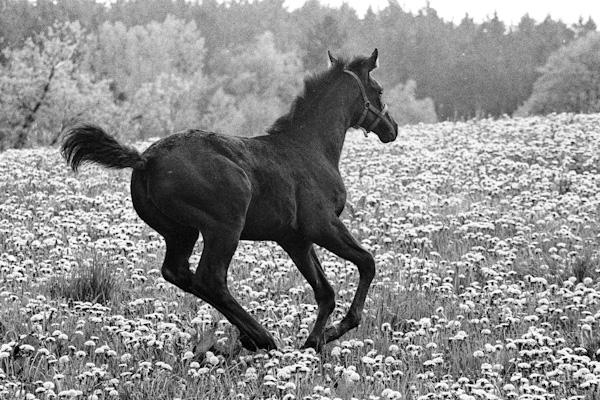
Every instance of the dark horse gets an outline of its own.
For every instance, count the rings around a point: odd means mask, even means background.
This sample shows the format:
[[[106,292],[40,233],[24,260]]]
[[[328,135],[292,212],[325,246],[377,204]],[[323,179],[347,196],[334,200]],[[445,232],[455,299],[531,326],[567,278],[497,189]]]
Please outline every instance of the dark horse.
[[[397,139],[398,127],[381,101],[382,88],[369,74],[376,67],[378,54],[376,49],[370,57],[357,57],[349,61],[336,59],[330,55],[331,65],[329,69],[305,80],[304,93],[296,98],[289,113],[279,118],[264,136],[246,138],[222,135],[195,130],[184,131],[159,140],[142,153],[122,145],[98,127],[82,124],[69,129],[62,145],[62,153],[75,171],[82,162],[95,162],[111,168],[132,168],[131,191],[133,206],[141,219],[163,236],[166,243],[166,253],[161,272],[166,280],[212,305],[239,329],[242,345],[250,350],[277,348],[274,339],[231,295],[226,284],[229,264],[240,240],[275,240],[288,254],[313,289],[318,308],[318,317],[304,346],[320,350],[324,344],[338,338],[359,324],[366,296],[375,272],[373,256],[361,247],[338,218],[345,205],[346,191],[338,166],[346,132],[352,126],[375,132],[383,143]],[[351,307],[340,323],[326,328],[327,321],[335,306],[334,290],[327,280],[316,254],[314,243],[355,264],[361,276]],[[190,270],[188,260],[201,231],[205,243],[195,274]]]

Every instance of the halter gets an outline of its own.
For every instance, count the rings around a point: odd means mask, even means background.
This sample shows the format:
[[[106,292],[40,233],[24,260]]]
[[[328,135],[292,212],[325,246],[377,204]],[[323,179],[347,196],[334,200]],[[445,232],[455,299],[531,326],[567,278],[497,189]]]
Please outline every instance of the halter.
[[[388,125],[392,132],[396,131],[391,123],[385,118],[388,109],[387,105],[383,104],[382,110],[378,110],[375,106],[372,105],[368,98],[364,87],[362,82],[358,76],[353,72],[349,70],[344,70],[343,72],[348,74],[354,78],[358,84],[364,101],[364,107],[360,117],[358,121],[354,126],[365,130],[365,136],[377,126],[380,121],[382,121]],[[365,120],[369,112],[372,112],[376,117],[374,121],[370,124],[368,128],[361,127],[361,125]]]

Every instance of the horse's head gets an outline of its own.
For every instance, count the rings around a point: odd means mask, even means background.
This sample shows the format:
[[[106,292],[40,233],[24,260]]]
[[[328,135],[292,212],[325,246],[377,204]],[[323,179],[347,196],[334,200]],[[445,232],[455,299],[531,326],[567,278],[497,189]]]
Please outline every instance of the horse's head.
[[[360,91],[353,106],[353,126],[364,129],[367,132],[373,131],[383,143],[387,143],[395,140],[398,134],[398,126],[396,122],[389,114],[386,106],[382,101],[383,87],[371,76],[371,72],[378,66],[378,51],[376,48],[370,56],[358,63],[354,63],[349,68],[344,71],[347,75],[351,76],[356,86]],[[338,62],[329,52],[328,55],[333,65]]]

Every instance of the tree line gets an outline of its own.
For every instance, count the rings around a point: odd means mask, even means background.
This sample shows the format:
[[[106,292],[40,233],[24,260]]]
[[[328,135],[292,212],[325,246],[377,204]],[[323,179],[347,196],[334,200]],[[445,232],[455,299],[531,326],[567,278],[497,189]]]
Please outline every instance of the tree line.
[[[236,0],[227,2],[171,0],[118,0],[110,5],[94,0],[0,0],[0,90],[0,107],[11,108],[14,120],[0,123],[0,136],[15,135],[14,130],[28,131],[50,105],[48,99],[58,96],[52,89],[70,87],[72,98],[93,94],[109,114],[116,118],[107,103],[111,101],[122,115],[127,110],[128,129],[134,126],[138,136],[159,134],[186,124],[200,124],[237,134],[255,134],[282,113],[301,86],[301,78],[306,73],[326,67],[326,50],[348,55],[368,53],[378,46],[381,56],[377,77],[388,90],[388,103],[395,106],[403,123],[514,114],[529,99],[550,55],[596,30],[595,21],[582,19],[571,27],[550,17],[538,22],[525,15],[516,26],[509,27],[495,15],[479,24],[467,15],[457,24],[446,21],[429,5],[416,13],[407,12],[394,0],[378,13],[369,10],[362,19],[347,4],[335,9],[322,5],[316,0],[309,0],[300,8],[290,12],[284,6],[284,0]],[[17,93],[23,77],[36,84],[17,102],[6,93]],[[78,116],[83,112],[85,101],[72,100],[70,107],[79,101]],[[57,62],[42,59],[54,51]],[[45,129],[53,129],[63,121],[48,125]],[[69,86],[60,80],[70,76]],[[38,60],[38,66],[32,64],[35,53]]]

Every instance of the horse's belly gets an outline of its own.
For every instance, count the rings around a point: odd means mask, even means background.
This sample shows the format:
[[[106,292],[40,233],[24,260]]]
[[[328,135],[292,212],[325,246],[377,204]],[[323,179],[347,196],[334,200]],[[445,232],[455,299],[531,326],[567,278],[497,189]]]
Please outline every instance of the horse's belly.
[[[253,202],[249,208],[246,216],[245,225],[241,235],[241,239],[246,240],[278,240],[283,238],[287,233],[297,230],[297,215],[295,202],[283,198],[276,202]]]

